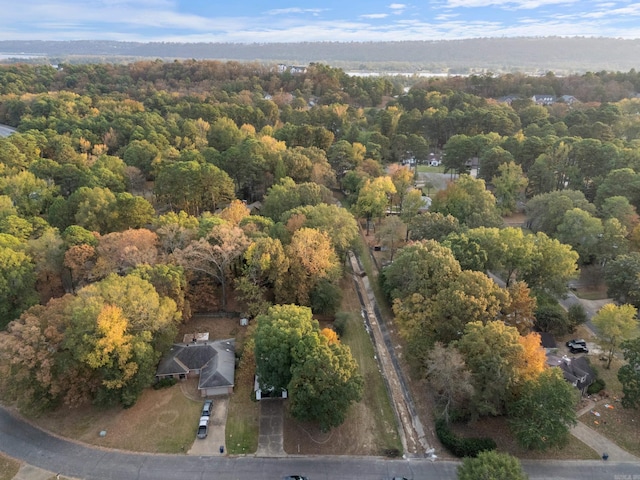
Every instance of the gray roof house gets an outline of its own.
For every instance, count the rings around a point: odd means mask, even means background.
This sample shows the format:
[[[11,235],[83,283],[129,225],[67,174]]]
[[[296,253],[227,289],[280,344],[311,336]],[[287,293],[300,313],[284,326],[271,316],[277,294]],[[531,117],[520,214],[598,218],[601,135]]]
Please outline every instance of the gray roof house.
[[[213,341],[205,340],[174,344],[166,355],[161,359],[156,372],[156,379],[169,378],[181,379],[199,377],[198,389],[203,397],[233,393],[235,369],[235,339]]]
[[[572,358],[566,357],[559,357],[547,355],[547,365],[558,367],[563,371],[563,375],[566,380],[577,388],[584,396],[587,392],[587,388],[597,379],[594,371],[591,367],[587,358],[584,356]]]

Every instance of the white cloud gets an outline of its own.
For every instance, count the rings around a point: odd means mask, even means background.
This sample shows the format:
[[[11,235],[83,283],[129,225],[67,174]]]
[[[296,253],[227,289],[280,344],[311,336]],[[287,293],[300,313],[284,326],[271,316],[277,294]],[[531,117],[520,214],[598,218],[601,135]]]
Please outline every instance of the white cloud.
[[[472,8],[496,6],[514,9],[534,9],[548,5],[571,4],[578,2],[580,0],[447,0],[446,7],[451,8]]]
[[[408,6],[405,4],[393,3],[389,5],[389,9],[396,10],[404,9]]]
[[[293,14],[298,14],[311,13],[316,14],[321,12],[326,9],[314,8],[310,8],[308,9],[296,7],[291,8],[273,9],[265,12],[270,15]]]
[[[389,16],[388,14],[384,13],[379,13],[377,14],[366,14],[360,15],[360,18],[376,19],[385,18]]]

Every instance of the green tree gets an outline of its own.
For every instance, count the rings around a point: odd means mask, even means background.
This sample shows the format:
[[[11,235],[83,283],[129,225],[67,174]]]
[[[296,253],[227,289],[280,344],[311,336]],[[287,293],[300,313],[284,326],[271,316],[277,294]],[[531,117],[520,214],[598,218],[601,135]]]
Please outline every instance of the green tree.
[[[589,264],[593,263],[598,254],[599,243],[604,231],[602,221],[589,213],[578,208],[575,208],[565,213],[562,221],[557,228],[557,237],[559,241],[572,246],[575,251],[579,254],[581,264]]]
[[[419,240],[432,239],[441,242],[449,235],[453,233],[459,233],[462,229],[457,218],[449,214],[445,215],[437,212],[424,212],[413,217],[409,225],[410,231],[409,239],[414,240]]]
[[[22,252],[14,250],[10,248],[0,246],[0,329],[3,329],[9,321],[16,319],[22,311],[35,304],[38,300],[35,289],[35,282],[36,278],[35,267],[28,255]]]
[[[292,378],[292,368],[294,364],[294,357],[293,350],[304,338],[312,336],[319,328],[317,321],[312,318],[311,308],[292,305],[277,305],[270,308],[266,314],[257,317],[257,326],[254,336],[255,346],[256,368],[261,387],[265,389],[272,388],[278,390],[287,389]]]
[[[294,364],[292,368],[292,377],[289,385],[291,414],[297,419],[317,423],[323,432],[343,424],[350,405],[361,400],[364,382],[348,347],[339,343],[329,343],[323,335],[316,333],[302,338],[293,349]]]
[[[460,275],[461,271],[460,265],[454,257],[450,249],[443,246],[432,239],[409,245],[400,250],[394,262],[382,270],[381,280],[384,292],[390,299],[405,298],[417,292],[427,298],[434,296],[443,286],[447,285]]]
[[[509,397],[521,380],[519,376],[519,366],[524,363],[524,347],[519,341],[520,336],[516,328],[507,326],[502,321],[491,321],[485,324],[476,320],[467,324],[462,337],[458,342],[458,347],[465,359],[467,365],[473,376],[473,383],[475,391],[471,406],[473,411],[476,415],[498,415],[504,413]]]
[[[496,200],[492,193],[485,189],[485,181],[476,179],[468,175],[461,175],[457,181],[449,184],[445,190],[440,190],[433,199],[430,211],[442,213],[444,215],[450,214],[458,219],[460,223],[472,228],[483,226],[494,227],[502,224],[496,205]]]
[[[575,208],[578,208],[594,216],[596,212],[595,206],[587,201],[583,193],[575,190],[561,190],[537,195],[527,202],[526,207],[527,219],[527,226],[534,232],[543,232],[553,237],[556,235],[558,227],[563,221],[566,212]]]
[[[636,252],[632,252],[625,255],[621,255],[606,264],[604,274],[604,278],[608,288],[607,294],[620,303],[628,303],[640,308],[640,253]]]
[[[375,217],[380,218],[385,214],[386,210],[390,204],[390,196],[396,193],[395,187],[390,177],[379,177],[372,180],[366,180],[364,184],[360,189],[354,209],[357,215],[366,219],[367,223],[367,236],[369,232],[370,221]]]
[[[621,367],[618,372],[618,379],[622,385],[623,391],[622,405],[626,408],[637,408],[640,404],[640,337],[622,342],[621,347],[625,359],[627,363]]]
[[[627,304],[618,306],[613,304],[607,304],[600,309],[597,314],[593,317],[592,321],[597,330],[598,336],[602,346],[607,352],[607,356],[608,360],[606,368],[610,368],[613,357],[622,342],[631,339],[637,335],[638,320],[636,319],[637,309],[631,305]]]
[[[326,187],[310,182],[300,184],[296,184],[290,177],[284,177],[278,183],[269,188],[263,202],[261,214],[272,219],[277,222],[281,220],[284,213],[297,207],[305,206],[309,205],[314,206],[328,200],[330,193]]]
[[[560,369],[556,368],[547,368],[535,379],[524,382],[519,391],[517,397],[509,406],[509,424],[519,442],[524,448],[538,450],[545,450],[556,447],[561,447],[567,443],[569,436],[569,429],[577,423],[575,410],[576,402],[576,393],[574,387],[565,380]]]
[[[462,464],[458,467],[457,474],[458,480],[527,480],[528,476],[524,472],[518,459],[508,454],[494,451],[483,451],[475,458],[465,458]]]
[[[510,214],[516,211],[516,202],[528,184],[528,180],[524,175],[521,166],[512,161],[510,162],[501,164],[498,168],[498,174],[492,178],[492,182],[495,187],[495,193],[498,207],[502,214]]]

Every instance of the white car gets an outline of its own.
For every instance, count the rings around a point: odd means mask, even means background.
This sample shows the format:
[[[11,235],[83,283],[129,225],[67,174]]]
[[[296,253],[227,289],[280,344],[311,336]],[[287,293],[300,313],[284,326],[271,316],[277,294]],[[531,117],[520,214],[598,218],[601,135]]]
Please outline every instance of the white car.
[[[201,416],[200,419],[198,428],[197,433],[197,438],[202,439],[206,438],[208,433],[209,416]]]

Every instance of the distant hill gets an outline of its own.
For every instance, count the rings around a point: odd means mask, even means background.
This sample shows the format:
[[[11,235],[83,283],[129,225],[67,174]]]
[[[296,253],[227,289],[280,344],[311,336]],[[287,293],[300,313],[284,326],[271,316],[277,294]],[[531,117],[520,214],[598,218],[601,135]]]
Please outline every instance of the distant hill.
[[[317,42],[250,44],[212,43],[147,43],[103,41],[0,41],[0,54],[40,54],[49,61],[87,62],[106,61],[130,61],[141,58],[180,59],[208,59],[250,61],[304,65],[315,62],[353,70],[388,71],[420,71],[462,73],[485,71],[500,72],[528,72],[553,71],[557,73],[582,73],[588,71],[627,71],[640,68],[640,39],[631,40],[607,38],[520,37],[516,38],[486,38],[459,40],[384,42]]]

